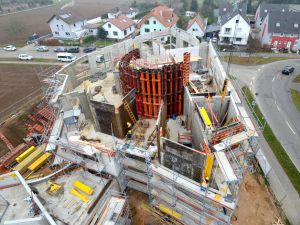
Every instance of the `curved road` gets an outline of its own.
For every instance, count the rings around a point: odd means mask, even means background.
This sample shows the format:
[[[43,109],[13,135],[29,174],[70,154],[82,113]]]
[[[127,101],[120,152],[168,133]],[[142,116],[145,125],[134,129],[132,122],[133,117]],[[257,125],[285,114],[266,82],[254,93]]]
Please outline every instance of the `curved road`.
[[[272,63],[260,66],[245,66],[231,65],[231,73],[244,83],[250,86],[253,93],[259,93],[255,97],[256,101],[274,133],[299,171],[300,171],[300,115],[291,98],[290,91],[291,88],[296,89],[300,92],[300,84],[293,83],[292,81],[296,75],[300,74],[300,62],[299,58],[294,60],[286,60]],[[289,76],[282,75],[281,72],[282,68],[287,65],[295,66],[295,72]]]

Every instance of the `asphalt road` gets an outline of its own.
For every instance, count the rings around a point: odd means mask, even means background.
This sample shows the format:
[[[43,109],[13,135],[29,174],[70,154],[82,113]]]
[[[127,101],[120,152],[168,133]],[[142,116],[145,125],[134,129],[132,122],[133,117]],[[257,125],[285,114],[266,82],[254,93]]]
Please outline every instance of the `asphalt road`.
[[[260,66],[245,66],[231,65],[231,73],[244,83],[242,84],[247,84],[251,89],[253,93],[259,93],[255,96],[256,101],[270,126],[278,139],[299,171],[300,171],[300,114],[296,108],[291,98],[290,91],[290,87],[300,91],[300,84],[296,84],[292,82],[293,78],[300,73],[300,62],[299,58],[294,60],[288,60],[276,62]],[[282,75],[281,72],[282,68],[287,65],[291,65],[295,67],[295,72],[289,76]]]
[[[49,46],[49,51],[47,52],[37,52],[36,49],[37,46],[34,46],[32,43],[31,45],[27,45],[21,48],[17,48],[17,50],[15,51],[6,51],[2,49],[0,49],[0,58],[17,58],[19,54],[23,54],[22,53],[30,55],[34,58],[41,58],[56,59],[58,53],[53,50],[59,46]],[[84,55],[88,53],[83,53],[83,48],[80,47],[80,52],[78,53],[71,53],[74,55],[78,57],[79,57]]]

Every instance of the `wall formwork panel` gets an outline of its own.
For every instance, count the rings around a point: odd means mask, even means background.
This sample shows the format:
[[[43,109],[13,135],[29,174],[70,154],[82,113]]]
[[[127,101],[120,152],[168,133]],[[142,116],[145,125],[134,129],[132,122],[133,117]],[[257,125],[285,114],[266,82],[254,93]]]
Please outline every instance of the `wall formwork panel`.
[[[123,96],[133,89],[136,89],[136,99],[137,111],[139,115],[148,118],[157,118],[162,99],[166,102],[168,118],[174,115],[181,115],[182,113],[184,76],[184,72],[189,64],[189,62],[176,63],[168,65],[164,65],[161,69],[155,69],[147,68],[135,69],[131,62],[131,61],[140,57],[139,49],[136,49],[123,56],[121,60],[119,66],[121,87]]]

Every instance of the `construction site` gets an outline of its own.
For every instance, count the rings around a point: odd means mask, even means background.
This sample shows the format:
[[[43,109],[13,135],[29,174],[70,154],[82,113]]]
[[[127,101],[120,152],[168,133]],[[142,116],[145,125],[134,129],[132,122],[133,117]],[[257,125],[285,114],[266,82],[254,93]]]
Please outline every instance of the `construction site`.
[[[38,74],[41,83],[44,96],[42,101],[31,115],[32,121],[38,121],[39,127],[33,127],[25,145],[12,147],[4,135],[0,137],[12,150],[1,158],[0,199],[1,203],[0,220],[1,224],[74,224],[82,225],[107,224],[132,224],[136,219],[132,213],[130,199],[132,195],[143,193],[146,198],[138,215],[138,224],[148,224],[145,213],[160,218],[161,224],[209,224],[214,225],[231,224],[239,203],[241,188],[245,173],[253,172],[253,160],[257,150],[257,133],[239,97],[222,66],[212,43],[201,43],[195,38],[182,30],[168,29],[130,39],[98,50],[82,57],[60,69],[50,68]],[[101,63],[95,63],[98,56],[102,58]],[[161,40],[169,39],[168,45]]]

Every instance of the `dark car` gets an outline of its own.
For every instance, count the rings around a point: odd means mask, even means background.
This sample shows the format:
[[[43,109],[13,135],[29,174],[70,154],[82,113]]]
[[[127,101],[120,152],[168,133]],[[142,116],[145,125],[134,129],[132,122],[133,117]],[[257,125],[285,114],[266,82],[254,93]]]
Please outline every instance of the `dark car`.
[[[54,52],[67,52],[67,48],[63,47],[59,47],[55,49],[54,48]]]
[[[67,52],[70,53],[79,53],[80,51],[79,47],[71,47],[67,49]]]
[[[83,49],[84,54],[85,53],[89,53],[92,52],[96,50],[96,47],[87,47]]]
[[[294,72],[295,68],[291,66],[287,66],[283,68],[285,69],[282,70],[282,74],[286,75],[290,75],[289,74]]]

